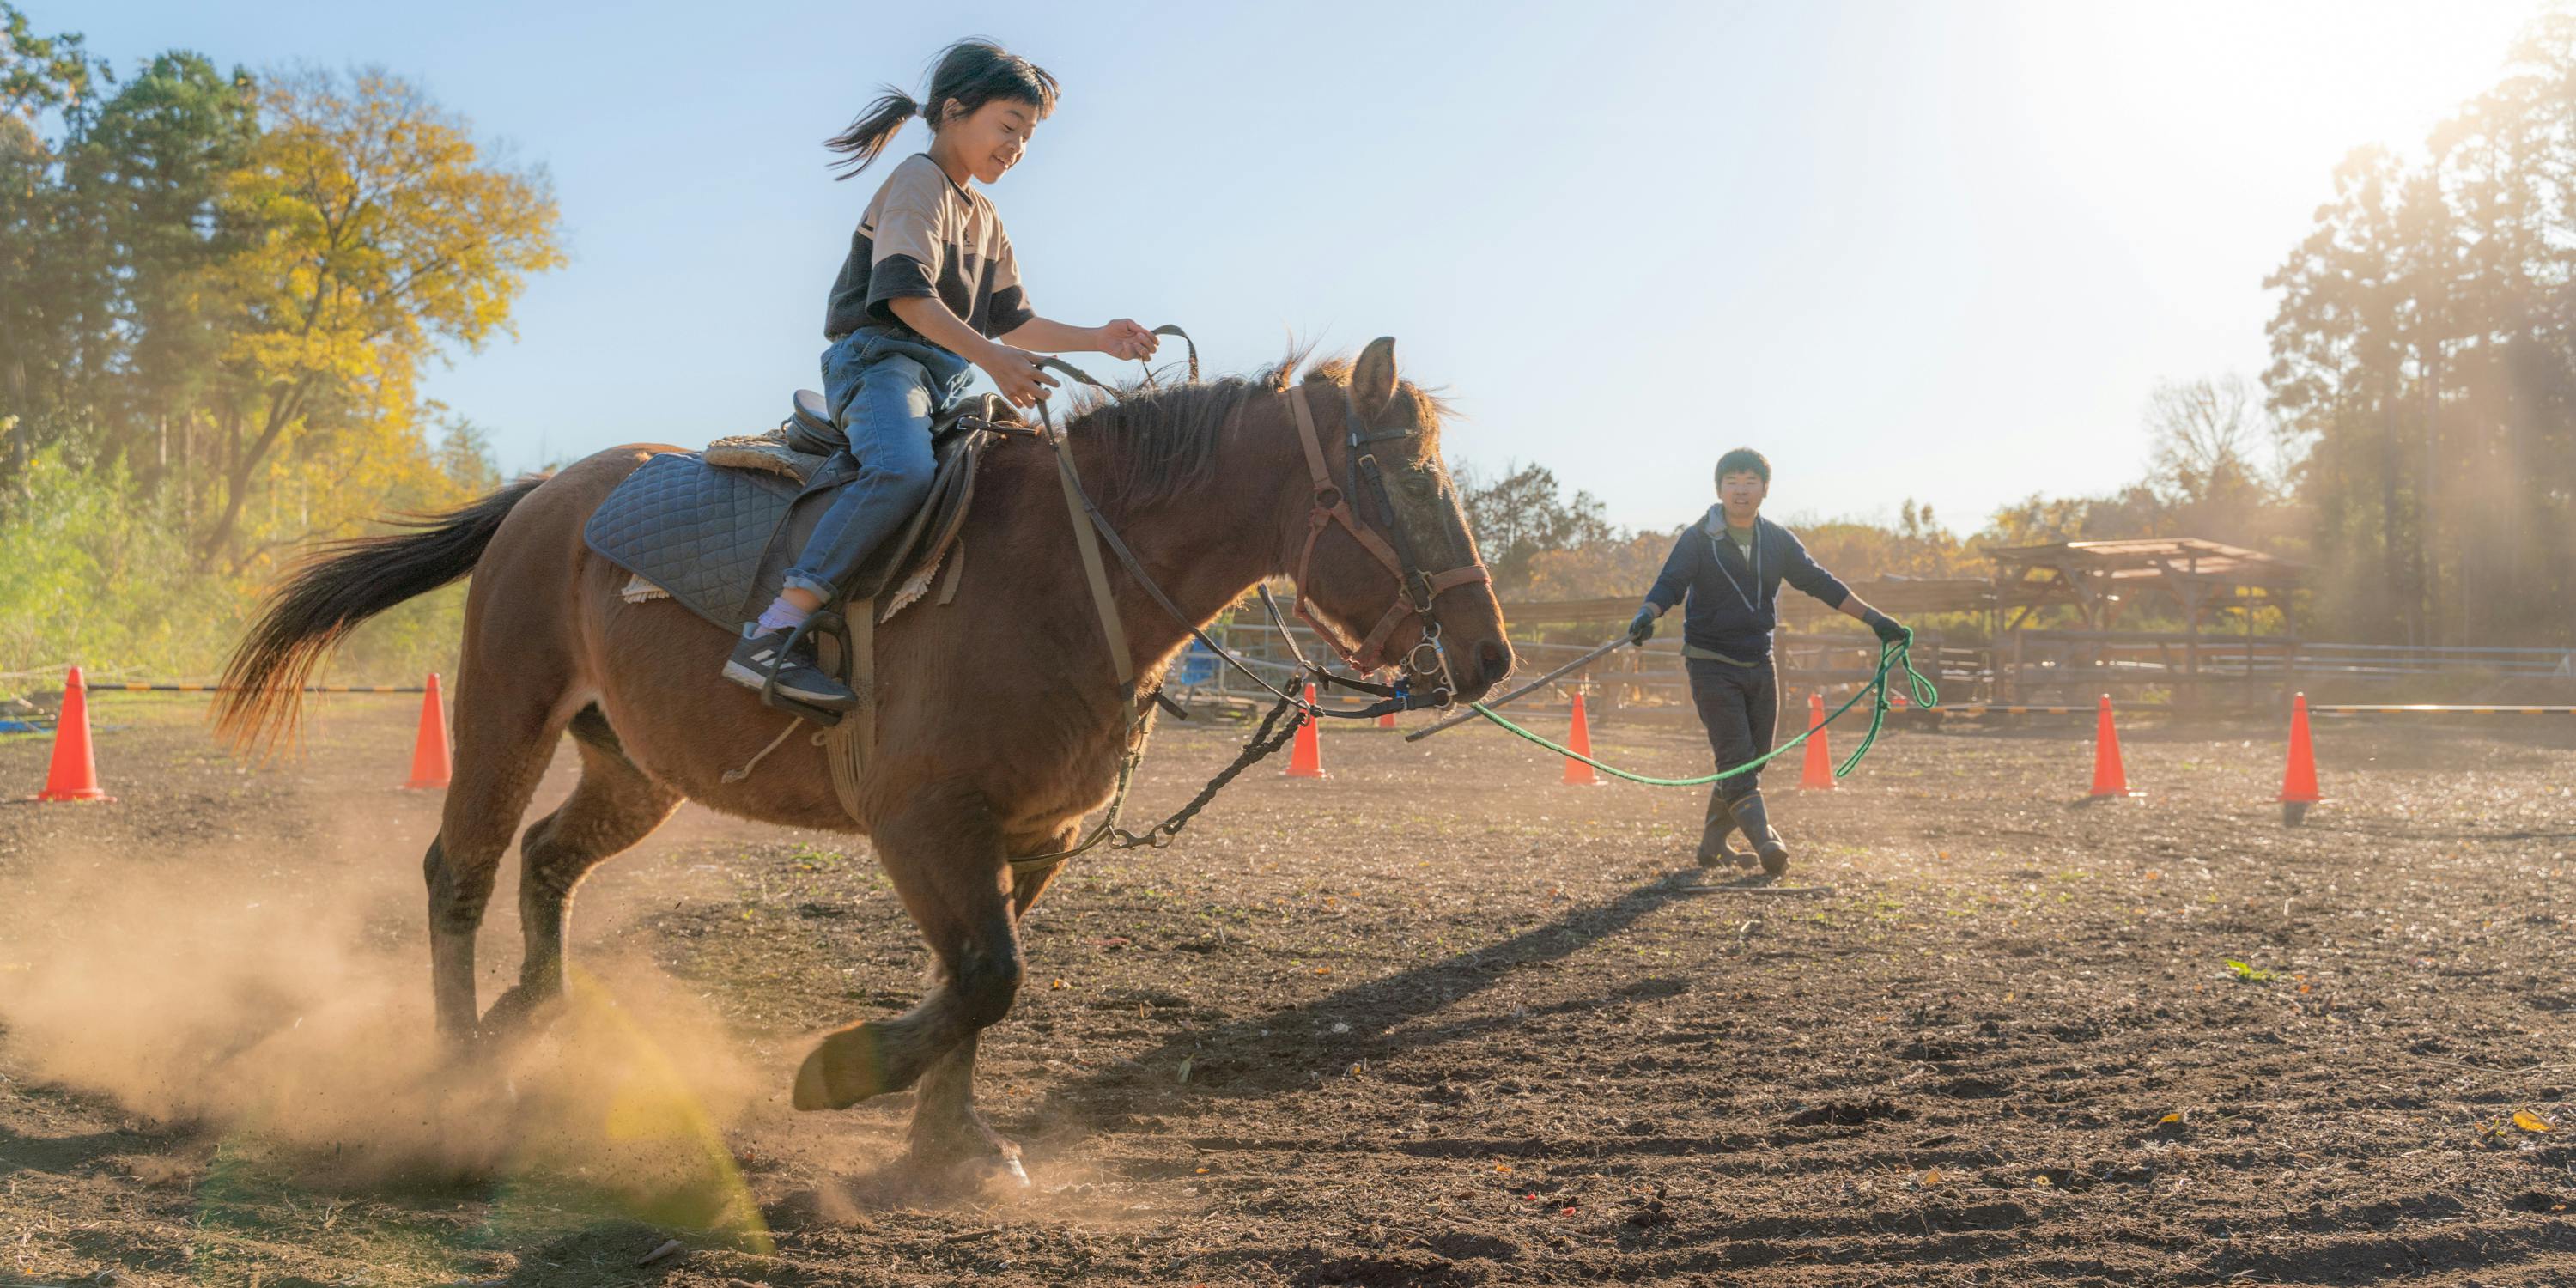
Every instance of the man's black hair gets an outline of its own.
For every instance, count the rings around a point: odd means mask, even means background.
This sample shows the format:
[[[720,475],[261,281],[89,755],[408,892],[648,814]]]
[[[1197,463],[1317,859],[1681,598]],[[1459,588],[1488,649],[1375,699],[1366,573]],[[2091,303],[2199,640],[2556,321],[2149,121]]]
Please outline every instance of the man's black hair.
[[[1770,463],[1763,454],[1749,447],[1740,447],[1726,452],[1717,462],[1714,480],[1721,487],[1726,476],[1732,473],[1749,472],[1757,475],[1766,486],[1772,478]]]

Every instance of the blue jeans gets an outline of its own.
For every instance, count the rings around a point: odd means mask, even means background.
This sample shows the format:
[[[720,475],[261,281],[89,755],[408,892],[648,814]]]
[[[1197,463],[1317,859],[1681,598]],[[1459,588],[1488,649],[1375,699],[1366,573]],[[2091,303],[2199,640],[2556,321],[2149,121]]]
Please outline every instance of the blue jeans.
[[[930,429],[933,417],[963,395],[972,373],[968,361],[920,338],[868,326],[833,343],[822,355],[825,401],[845,440],[825,469],[856,468],[856,476],[834,496],[796,562],[785,575],[785,586],[807,590],[829,603],[856,573],[870,554],[908,521],[925,499],[934,479]]]

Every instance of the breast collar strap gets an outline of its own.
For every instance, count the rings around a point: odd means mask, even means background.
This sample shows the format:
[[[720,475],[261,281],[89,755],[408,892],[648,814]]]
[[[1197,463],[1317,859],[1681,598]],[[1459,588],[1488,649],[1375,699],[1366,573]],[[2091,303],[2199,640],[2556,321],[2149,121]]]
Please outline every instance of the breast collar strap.
[[[1382,652],[1388,639],[1407,618],[1420,617],[1427,633],[1436,637],[1438,624],[1432,603],[1440,593],[1458,586],[1490,582],[1490,573],[1480,562],[1434,574],[1423,574],[1408,548],[1401,556],[1388,540],[1360,521],[1350,506],[1348,491],[1331,478],[1302,383],[1287,391],[1314,488],[1307,531],[1297,565],[1297,615],[1358,672],[1372,672],[1388,664]],[[1397,579],[1396,601],[1357,645],[1348,644],[1341,632],[1318,618],[1310,609],[1309,567],[1318,539],[1333,524],[1339,524]],[[1361,455],[1364,444],[1394,435],[1366,436],[1360,431],[1355,410],[1351,412],[1350,452],[1354,481],[1367,469],[1381,506],[1393,519],[1373,455]]]

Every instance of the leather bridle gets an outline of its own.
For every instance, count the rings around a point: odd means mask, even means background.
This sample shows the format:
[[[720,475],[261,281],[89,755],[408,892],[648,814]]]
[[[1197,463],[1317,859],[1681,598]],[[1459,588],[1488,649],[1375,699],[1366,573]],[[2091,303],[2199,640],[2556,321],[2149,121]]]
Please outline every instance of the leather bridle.
[[[1421,636],[1403,660],[1403,674],[1390,684],[1335,673],[1304,658],[1268,590],[1258,592],[1303,677],[1383,700],[1356,710],[1327,708],[1265,679],[1247,661],[1208,635],[1168,598],[1083,488],[1064,436],[1055,430],[1049,402],[1038,403],[1044,438],[1053,449],[1085,569],[1119,684],[1132,681],[1125,638],[1096,543],[1104,544],[1156,603],[1210,652],[1262,689],[1315,717],[1372,719],[1389,712],[1451,705],[1457,687],[1448,662],[1435,600],[1448,589],[1492,580],[1481,560],[1435,574],[1425,572],[1387,491],[1383,471],[1368,444],[1412,439],[1407,429],[1372,431],[1361,423],[1355,398],[1344,392],[1344,413],[1350,485],[1334,483],[1301,382],[1281,390],[1290,404],[1312,481],[1308,531],[1297,561],[1298,616],[1348,664],[1364,675],[1388,664],[1381,652],[1396,628],[1409,618],[1422,622]],[[1326,528],[1340,524],[1396,581],[1395,602],[1357,646],[1310,610],[1308,587],[1313,551]],[[1118,392],[1060,358],[1048,356],[1037,362],[1115,400]],[[1348,499],[1354,492],[1367,496],[1380,512],[1384,536],[1352,510]],[[1198,378],[1196,345],[1180,327],[1166,325],[1152,333],[1180,338],[1188,346],[1191,380]]]
[[[1126,747],[1107,817],[1089,838],[1057,852],[1008,859],[1015,875],[1042,874],[1097,846],[1165,846],[1212,797],[1250,764],[1280,748],[1304,723],[1322,717],[1369,720],[1404,710],[1451,706],[1456,688],[1447,660],[1434,601],[1448,588],[1491,581],[1481,561],[1433,575],[1424,573],[1386,490],[1382,471],[1367,444],[1411,438],[1405,431],[1370,433],[1360,423],[1354,399],[1345,402],[1352,487],[1334,485],[1300,384],[1287,389],[1314,485],[1307,533],[1298,561],[1299,615],[1352,666],[1366,672],[1384,665],[1376,654],[1404,619],[1422,622],[1421,639],[1405,658],[1403,675],[1389,684],[1337,673],[1305,659],[1266,588],[1259,595],[1297,664],[1286,688],[1263,677],[1251,662],[1212,637],[1163,591],[1082,486],[1066,438],[1055,426],[1049,403],[1039,401],[1042,435],[1056,459],[1071,521],[1119,686],[1125,697]],[[1119,614],[1096,543],[1103,544],[1155,603],[1215,657],[1279,700],[1240,755],[1179,812],[1139,834],[1118,826],[1128,791],[1142,754],[1147,720],[1154,705],[1171,706],[1159,690],[1137,695]],[[1338,523],[1397,580],[1396,602],[1356,649],[1307,609],[1307,578],[1315,546],[1324,529]],[[1313,695],[1316,683],[1380,698],[1357,709],[1322,706]],[[1352,511],[1347,498],[1363,486],[1383,517],[1383,537]],[[1116,391],[1052,356],[1040,362],[1114,398]],[[1191,378],[1198,376],[1195,344],[1176,326],[1154,331],[1189,343]]]
[[[1480,560],[1435,573],[1425,571],[1387,492],[1383,471],[1368,444],[1411,439],[1405,430],[1373,432],[1361,424],[1355,397],[1345,396],[1349,484],[1334,481],[1301,383],[1287,392],[1313,485],[1306,535],[1296,566],[1297,615],[1356,672],[1371,673],[1389,664],[1383,652],[1387,641],[1408,618],[1421,622],[1421,637],[1402,662],[1406,672],[1434,683],[1434,704],[1445,706],[1456,687],[1449,670],[1435,600],[1445,591],[1465,585],[1490,584],[1490,573]],[[1393,603],[1357,645],[1311,610],[1310,569],[1316,546],[1326,530],[1337,524],[1391,573],[1397,584]],[[1373,501],[1384,536],[1356,516],[1349,501],[1356,494]]]

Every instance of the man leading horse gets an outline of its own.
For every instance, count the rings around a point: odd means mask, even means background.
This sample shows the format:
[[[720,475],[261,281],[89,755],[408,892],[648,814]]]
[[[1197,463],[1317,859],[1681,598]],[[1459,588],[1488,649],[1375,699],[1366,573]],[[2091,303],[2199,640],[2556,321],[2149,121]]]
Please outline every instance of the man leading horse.
[[[1910,630],[1863,601],[1812,557],[1792,531],[1758,516],[1772,476],[1768,458],[1746,446],[1723,454],[1715,470],[1719,503],[1681,533],[1629,627],[1629,639],[1641,644],[1652,635],[1661,615],[1686,603],[1683,654],[1693,699],[1721,772],[1747,764],[1770,752],[1778,714],[1777,675],[1771,654],[1779,589],[1784,582],[1870,627],[1883,643],[1911,639]],[[1787,872],[1791,852],[1768,822],[1756,766],[1713,783],[1696,857],[1702,867],[1757,861],[1773,877]],[[1726,837],[1739,829],[1755,850],[1750,856],[1731,850]]]

